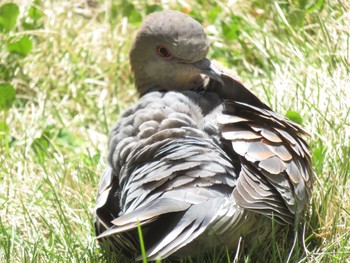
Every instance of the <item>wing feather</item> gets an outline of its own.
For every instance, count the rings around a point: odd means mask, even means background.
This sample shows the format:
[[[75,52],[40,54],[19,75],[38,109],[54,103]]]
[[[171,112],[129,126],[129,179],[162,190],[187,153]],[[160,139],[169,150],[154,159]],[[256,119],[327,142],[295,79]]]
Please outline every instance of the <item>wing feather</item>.
[[[223,116],[218,116],[219,127],[223,138],[231,142],[232,150],[239,155],[241,162],[241,171],[234,194],[238,204],[250,210],[273,216],[283,222],[292,224],[294,216],[298,217],[304,209],[311,194],[312,178],[312,173],[310,155],[307,146],[301,136],[307,134],[299,125],[295,124],[266,107],[261,108],[241,102],[226,99]],[[262,190],[262,185],[267,186],[266,191]]]

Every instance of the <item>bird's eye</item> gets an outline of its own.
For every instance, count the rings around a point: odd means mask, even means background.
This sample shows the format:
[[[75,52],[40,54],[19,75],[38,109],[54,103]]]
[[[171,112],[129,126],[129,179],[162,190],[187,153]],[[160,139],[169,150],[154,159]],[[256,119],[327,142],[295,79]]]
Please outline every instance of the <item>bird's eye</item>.
[[[162,58],[169,58],[171,57],[171,53],[169,52],[167,48],[161,45],[157,47],[157,54]]]

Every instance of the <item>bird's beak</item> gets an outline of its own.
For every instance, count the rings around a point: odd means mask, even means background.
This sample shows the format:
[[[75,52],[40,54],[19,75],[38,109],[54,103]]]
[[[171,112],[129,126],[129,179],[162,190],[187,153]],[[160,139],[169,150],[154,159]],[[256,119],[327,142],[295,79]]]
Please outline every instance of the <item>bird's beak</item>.
[[[201,73],[206,75],[212,79],[213,79],[219,82],[223,85],[224,85],[224,82],[222,76],[222,72],[218,69],[213,66],[210,60],[209,60],[205,58],[205,59],[195,62],[193,64],[200,72]]]

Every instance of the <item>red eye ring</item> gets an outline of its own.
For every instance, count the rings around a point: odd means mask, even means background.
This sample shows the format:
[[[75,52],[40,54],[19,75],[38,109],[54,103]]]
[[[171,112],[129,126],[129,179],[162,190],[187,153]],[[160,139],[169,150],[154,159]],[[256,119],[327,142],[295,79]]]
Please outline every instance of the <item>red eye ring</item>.
[[[171,54],[165,46],[161,45],[159,45],[156,50],[158,55],[162,58],[170,58],[172,55]]]

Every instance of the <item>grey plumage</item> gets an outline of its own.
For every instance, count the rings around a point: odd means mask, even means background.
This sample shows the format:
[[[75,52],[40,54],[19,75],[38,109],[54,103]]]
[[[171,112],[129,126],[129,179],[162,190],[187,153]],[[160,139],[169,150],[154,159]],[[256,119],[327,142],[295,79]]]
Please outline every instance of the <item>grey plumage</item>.
[[[136,86],[141,96],[138,102],[122,115],[110,134],[108,165],[102,176],[98,190],[95,214],[95,227],[98,240],[107,245],[110,253],[123,253],[136,258],[140,255],[137,225],[141,225],[149,260],[158,258],[192,256],[217,246],[226,246],[235,249],[240,238],[246,239],[248,245],[264,240],[271,232],[271,217],[280,225],[295,223],[303,214],[311,196],[312,182],[311,160],[307,145],[301,136],[308,134],[300,127],[273,111],[223,69],[218,71],[207,59],[208,42],[200,24],[188,16],[176,11],[166,11],[150,15],[141,27],[130,53],[131,66],[134,73]]]

